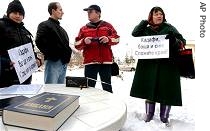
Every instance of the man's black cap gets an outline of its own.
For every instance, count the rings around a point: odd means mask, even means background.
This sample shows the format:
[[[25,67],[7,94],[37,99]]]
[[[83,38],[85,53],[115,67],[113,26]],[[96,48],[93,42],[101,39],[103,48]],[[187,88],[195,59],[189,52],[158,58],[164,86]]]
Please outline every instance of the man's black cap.
[[[95,10],[99,12],[101,12],[101,8],[97,5],[91,5],[87,8],[83,9],[85,11],[91,10]]]

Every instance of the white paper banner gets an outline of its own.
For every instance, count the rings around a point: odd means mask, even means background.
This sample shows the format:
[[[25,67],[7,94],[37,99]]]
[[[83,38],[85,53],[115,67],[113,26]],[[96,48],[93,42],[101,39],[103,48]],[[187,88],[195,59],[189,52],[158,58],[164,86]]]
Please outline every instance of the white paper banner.
[[[31,76],[34,71],[38,69],[38,65],[37,67],[35,56],[32,48],[32,44],[30,43],[17,47],[13,48],[9,50],[8,51],[9,56],[11,60],[11,61],[15,63],[14,66],[15,69],[20,82],[21,83],[22,83]]]
[[[138,45],[137,43],[135,47],[133,47],[133,53],[134,58],[141,59],[152,59],[165,58],[169,58],[169,40],[164,38],[167,36],[165,35],[155,35],[153,36],[148,36],[138,37],[134,37],[138,39]]]

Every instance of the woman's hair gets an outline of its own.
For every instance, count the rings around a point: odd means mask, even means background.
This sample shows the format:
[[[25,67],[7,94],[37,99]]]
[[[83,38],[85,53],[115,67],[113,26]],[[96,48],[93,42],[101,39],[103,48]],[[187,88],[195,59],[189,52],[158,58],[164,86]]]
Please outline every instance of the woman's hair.
[[[153,7],[150,11],[148,19],[149,22],[153,22],[153,18],[152,15],[153,17],[153,12],[155,12],[155,13],[159,11],[163,14],[163,22],[166,22],[165,15],[165,14],[162,8],[157,6],[155,7]]]

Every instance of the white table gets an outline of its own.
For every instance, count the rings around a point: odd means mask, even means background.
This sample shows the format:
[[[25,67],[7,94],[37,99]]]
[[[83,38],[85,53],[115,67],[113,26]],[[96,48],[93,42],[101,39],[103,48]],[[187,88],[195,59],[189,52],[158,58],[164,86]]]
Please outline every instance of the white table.
[[[118,131],[121,129],[125,122],[127,117],[127,108],[125,103],[117,98],[114,94],[104,91],[100,89],[92,88],[84,88],[81,90],[80,88],[70,87],[65,87],[65,85],[61,84],[47,84],[49,85],[45,85],[42,91],[60,93],[66,94],[79,95],[80,96],[79,100],[80,106],[74,113],[59,129],[59,131]],[[2,121],[2,117],[0,115],[0,131],[28,131],[28,129],[9,126],[7,126],[3,125]]]

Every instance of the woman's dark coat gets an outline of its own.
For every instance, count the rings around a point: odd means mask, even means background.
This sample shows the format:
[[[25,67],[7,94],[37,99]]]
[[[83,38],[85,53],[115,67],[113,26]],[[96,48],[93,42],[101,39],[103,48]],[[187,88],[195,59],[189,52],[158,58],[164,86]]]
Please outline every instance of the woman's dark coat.
[[[144,36],[161,35],[165,35],[170,34],[169,45],[170,54],[169,52],[170,57],[168,58],[156,59],[144,59],[138,60],[137,66],[132,86],[130,93],[131,96],[145,99],[164,104],[169,105],[181,106],[182,104],[181,92],[180,77],[179,72],[174,59],[178,52],[179,47],[181,43],[185,44],[185,40],[182,36],[176,29],[176,28],[169,24],[164,22],[156,29],[155,30],[150,27],[152,26],[147,26],[148,22],[144,20],[142,20],[134,29],[132,33],[134,37]],[[171,36],[175,38],[176,39],[171,39]]]

